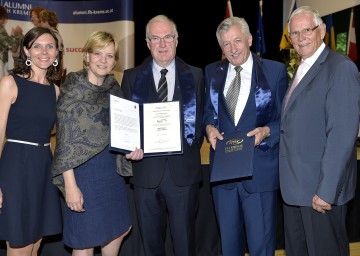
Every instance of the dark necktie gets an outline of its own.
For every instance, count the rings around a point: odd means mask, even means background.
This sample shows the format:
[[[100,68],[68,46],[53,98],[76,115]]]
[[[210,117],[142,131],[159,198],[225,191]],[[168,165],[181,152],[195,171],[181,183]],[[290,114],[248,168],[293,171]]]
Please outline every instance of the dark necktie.
[[[241,85],[241,78],[240,73],[242,69],[242,67],[241,66],[237,66],[235,67],[236,75],[233,81],[232,81],[225,97],[229,112],[234,122],[235,122],[235,111],[237,103]]]
[[[166,102],[167,101],[168,93],[167,82],[166,78],[166,74],[168,71],[167,69],[163,69],[159,72],[161,72],[161,77],[159,81],[157,93],[158,93],[159,100],[162,102]]]

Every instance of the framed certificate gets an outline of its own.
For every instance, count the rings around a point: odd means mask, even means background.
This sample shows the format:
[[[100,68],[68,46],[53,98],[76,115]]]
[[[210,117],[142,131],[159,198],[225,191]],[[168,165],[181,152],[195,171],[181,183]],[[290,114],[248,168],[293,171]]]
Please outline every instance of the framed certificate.
[[[253,160],[254,150],[255,136],[247,137],[247,132],[241,131],[235,131],[237,132],[226,133],[223,135],[224,139],[222,140],[217,140],[216,145],[216,149],[214,154],[212,167],[210,177],[210,182],[216,182],[252,176],[253,170]]]
[[[149,103],[139,104],[110,94],[110,149],[124,153],[128,153],[138,148],[142,148],[144,152],[144,156],[179,154],[183,152],[180,108],[180,104],[178,101],[154,103]]]

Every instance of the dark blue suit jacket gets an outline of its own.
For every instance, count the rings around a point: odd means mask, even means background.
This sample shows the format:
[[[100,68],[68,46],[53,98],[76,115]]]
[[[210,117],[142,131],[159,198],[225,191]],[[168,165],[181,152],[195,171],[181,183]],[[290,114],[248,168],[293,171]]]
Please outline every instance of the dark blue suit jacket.
[[[225,133],[237,130],[244,130],[248,132],[256,128],[256,120],[257,116],[255,98],[255,88],[258,82],[259,75],[255,70],[260,67],[271,90],[271,114],[270,121],[262,126],[267,125],[270,129],[271,135],[266,142],[270,149],[264,151],[259,148],[255,148],[253,162],[253,176],[248,178],[237,180],[231,180],[216,184],[224,188],[230,189],[236,186],[236,182],[242,181],[245,189],[251,193],[255,192],[272,191],[279,188],[278,164],[278,152],[280,118],[282,102],[288,86],[287,74],[285,65],[281,63],[269,60],[264,60],[252,54],[254,61],[252,75],[251,89],[248,100],[242,115],[237,125],[235,126],[229,114],[223,94],[224,87],[229,64],[228,60],[219,61],[208,65],[205,69],[206,97],[203,124],[204,131],[207,124],[214,124],[220,131]],[[218,97],[218,115],[210,98],[211,87],[216,83],[220,87]],[[213,151],[211,148],[210,157],[210,169],[213,156]],[[217,72],[217,78],[215,78],[215,72]]]

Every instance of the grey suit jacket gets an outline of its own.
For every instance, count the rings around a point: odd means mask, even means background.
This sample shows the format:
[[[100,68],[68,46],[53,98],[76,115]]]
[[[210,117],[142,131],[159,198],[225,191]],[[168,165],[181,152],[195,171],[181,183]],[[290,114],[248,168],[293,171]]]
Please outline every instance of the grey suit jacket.
[[[336,205],[343,205],[354,196],[356,185],[356,140],[359,124],[360,94],[360,79],[358,70],[354,63],[345,56],[334,52],[326,47],[313,65],[300,82],[292,94],[286,107],[282,112],[280,134],[280,156],[279,160],[280,170],[280,186],[283,199],[287,204],[301,206],[312,206],[312,199],[315,194],[327,202]]]

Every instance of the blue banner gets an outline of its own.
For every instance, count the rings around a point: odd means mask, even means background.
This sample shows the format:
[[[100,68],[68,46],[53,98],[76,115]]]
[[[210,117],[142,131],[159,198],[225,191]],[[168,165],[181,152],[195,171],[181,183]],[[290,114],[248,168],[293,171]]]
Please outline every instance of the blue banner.
[[[64,45],[64,66],[67,70],[67,72],[76,71],[83,67],[82,59],[82,48],[90,34],[96,30],[103,30],[111,33],[118,39],[119,45],[119,60],[116,64],[113,72],[119,81],[122,79],[123,70],[134,66],[134,32],[133,9],[133,0],[101,0],[79,1],[51,1],[29,0],[16,0],[8,1],[0,0],[1,4],[8,10],[8,22],[4,25],[9,35],[14,27],[20,26],[24,35],[33,25],[30,18],[30,10],[34,7],[40,6],[56,13],[59,23],[57,27],[63,39]],[[9,67],[11,68],[13,64],[11,55],[9,58]]]
[[[123,1],[115,0],[104,0],[82,1],[32,1],[28,0],[6,1],[1,0],[1,5],[5,7],[8,11],[9,19],[24,21],[30,21],[30,9],[36,6],[42,6],[57,13],[59,21],[62,23],[99,23],[123,20],[133,20],[133,5],[131,0],[121,0]]]

